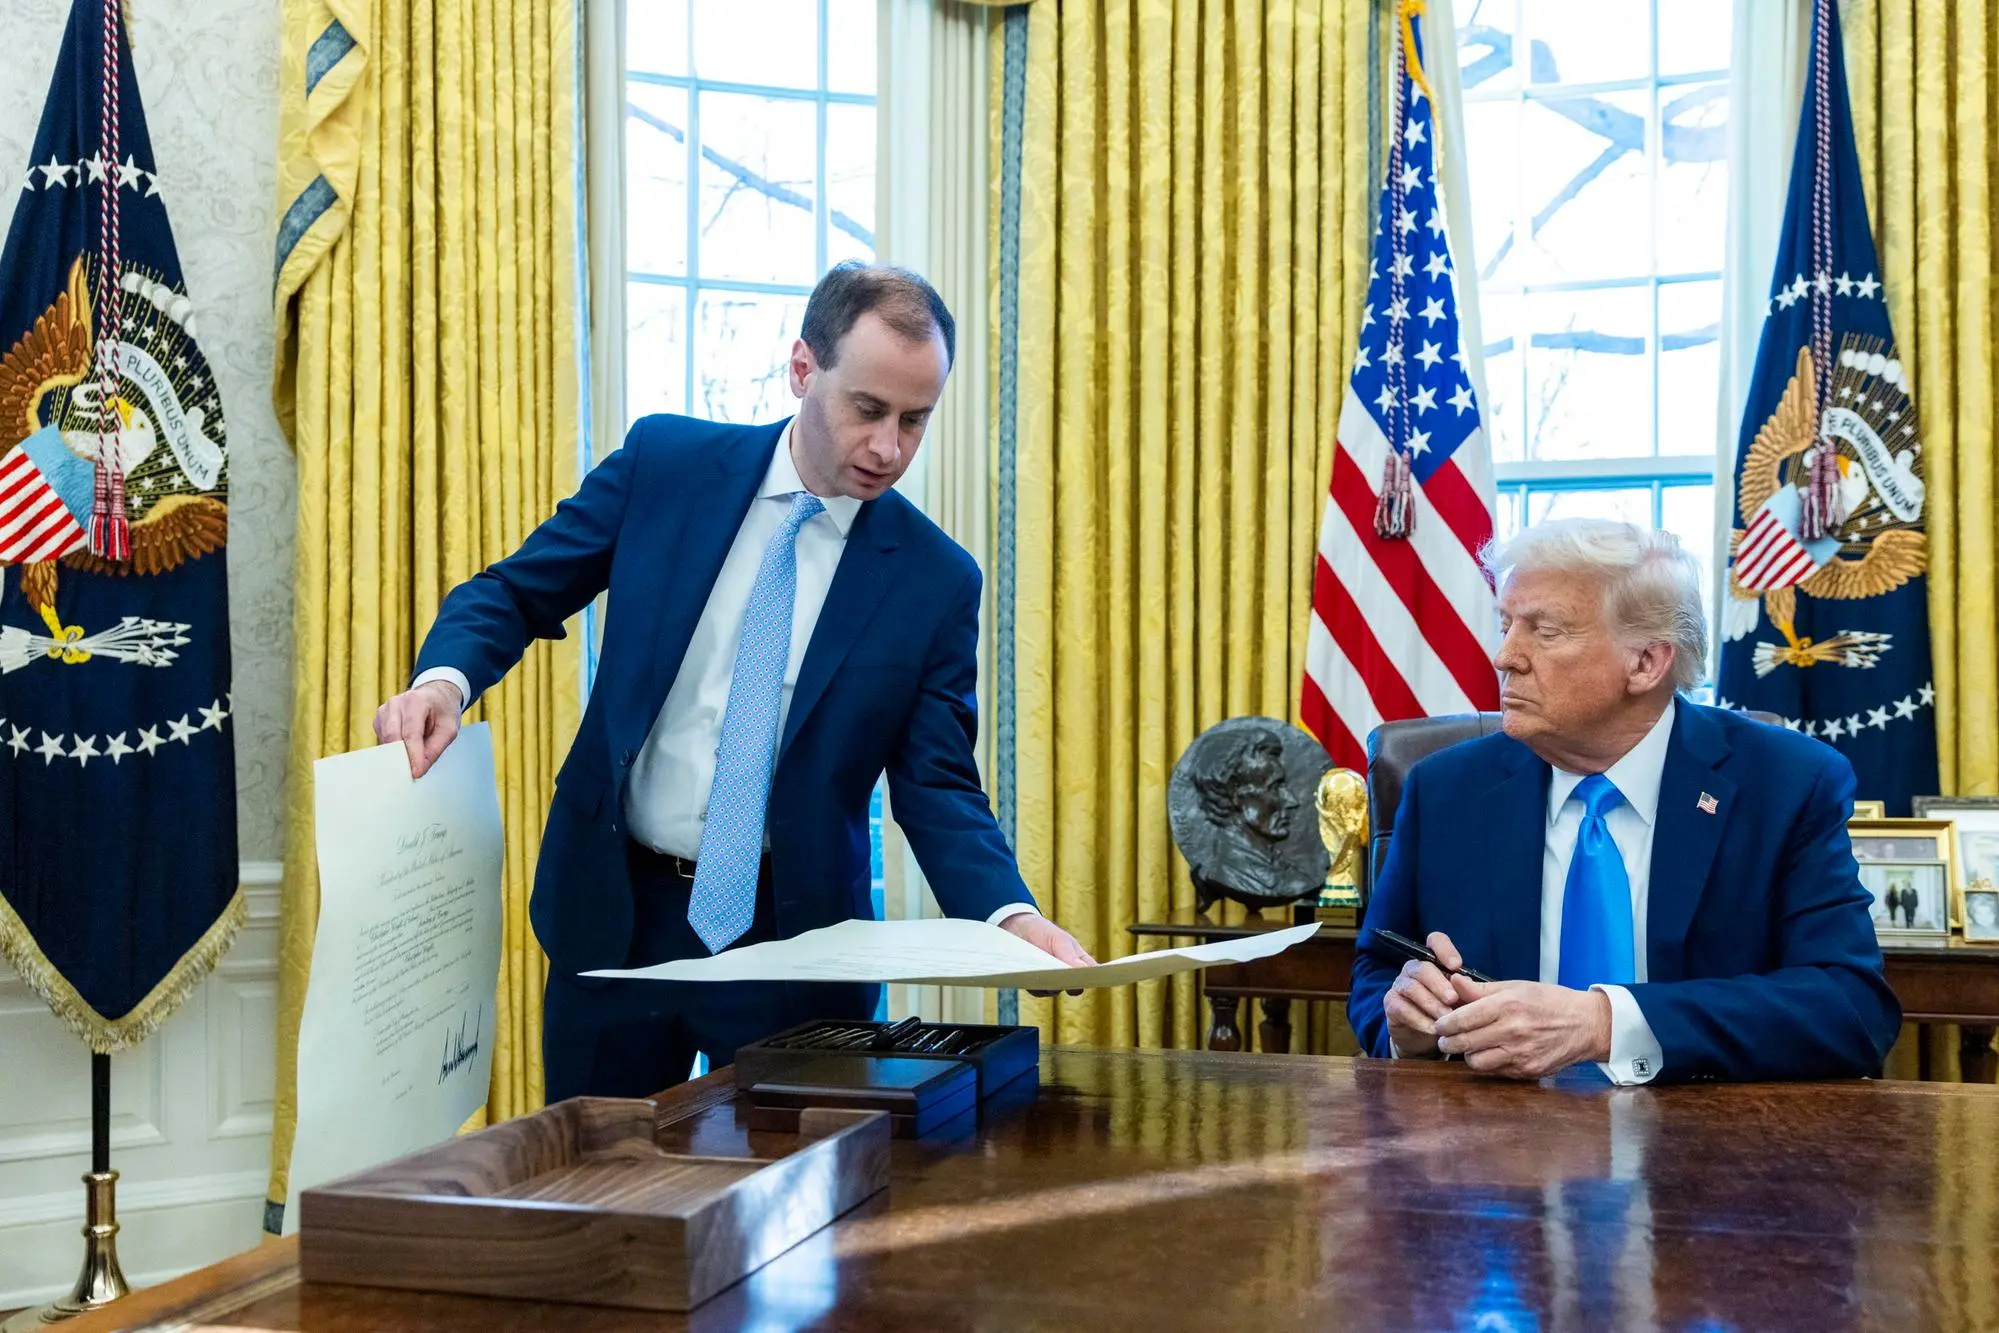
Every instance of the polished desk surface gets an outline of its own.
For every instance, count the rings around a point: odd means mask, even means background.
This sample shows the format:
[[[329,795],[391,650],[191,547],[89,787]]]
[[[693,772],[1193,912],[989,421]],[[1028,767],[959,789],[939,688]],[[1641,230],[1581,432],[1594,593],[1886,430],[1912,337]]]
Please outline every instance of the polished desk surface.
[[[1907,1083],[1610,1088],[1591,1076],[1523,1086],[1482,1079],[1458,1067],[1322,1058],[1056,1050],[1044,1053],[1040,1094],[955,1143],[896,1142],[891,1190],[686,1317],[298,1283],[292,1242],[275,1243],[69,1324],[74,1333],[126,1330],[634,1330],[1219,1330],[1366,1329],[1898,1330],[1999,1328],[1999,1089]],[[777,1156],[789,1140],[745,1131],[729,1085],[713,1077],[660,1097],[660,1142],[673,1150]]]

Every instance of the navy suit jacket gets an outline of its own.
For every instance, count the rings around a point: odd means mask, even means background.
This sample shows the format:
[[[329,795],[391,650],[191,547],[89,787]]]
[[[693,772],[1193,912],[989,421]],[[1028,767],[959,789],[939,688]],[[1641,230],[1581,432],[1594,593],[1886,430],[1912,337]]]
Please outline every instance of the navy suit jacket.
[[[625,966],[634,925],[622,803],[633,766],[669,691],[715,580],[774,454],[785,424],[743,428],[662,415],[648,417],[513,554],[451,591],[425,641],[417,667],[454,666],[482,694],[516,663],[533,639],[562,637],[564,621],[609,590],[597,676],[576,738],[557,778],[531,899],[531,920],[554,969],[567,973]],[[895,815],[948,914],[982,920],[1009,903],[1032,901],[992,815],[974,761],[977,620],[982,576],[971,556],[892,490],[859,508],[801,666],[780,744],[766,816],[776,917],[782,936],[872,915],[868,805],[884,770]]]
[[[1672,729],[1654,831],[1645,944],[1649,981],[1629,988],[1663,1050],[1663,1079],[1757,1080],[1876,1075],[1898,1031],[1901,1007],[1885,982],[1868,892],[1860,883],[1845,825],[1855,788],[1851,766],[1835,749],[1789,730],[1680,699]],[[1366,1052],[1390,1055],[1383,999],[1404,960],[1369,938],[1375,927],[1418,938],[1443,930],[1460,949],[1466,965],[1502,979],[1539,980],[1543,864],[1551,767],[1519,742],[1499,733],[1447,748],[1418,762],[1408,775],[1385,862],[1366,910],[1348,1007],[1351,1025]],[[1716,798],[1713,815],[1699,808],[1703,793]]]

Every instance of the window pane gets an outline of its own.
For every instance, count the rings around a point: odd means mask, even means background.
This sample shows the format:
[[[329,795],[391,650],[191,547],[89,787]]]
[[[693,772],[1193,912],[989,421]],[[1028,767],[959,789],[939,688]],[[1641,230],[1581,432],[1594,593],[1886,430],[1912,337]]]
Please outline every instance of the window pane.
[[[696,309],[694,414],[706,419],[739,423],[773,422],[791,414],[796,402],[788,390],[786,364],[803,315],[805,296],[701,292]]]
[[[1503,541],[1518,533],[1521,526],[1521,492],[1515,488],[1501,488],[1496,495],[1495,534],[1496,538]]]
[[[1467,169],[1478,275],[1481,281],[1517,282],[1518,261],[1514,259],[1520,183],[1519,166],[1521,107],[1515,100],[1491,102],[1468,102],[1464,108]],[[1459,265],[1465,265],[1471,256],[1453,254]]]
[[[703,278],[809,285],[816,276],[815,210],[816,110],[811,102],[728,94],[700,94],[702,160],[700,179],[701,228],[698,261]]]
[[[1530,492],[1528,504],[1529,523],[1536,524],[1552,519],[1584,517],[1610,519],[1648,527],[1652,526],[1652,493],[1648,488],[1543,490]]]
[[[829,211],[828,264],[851,258],[872,260],[875,254],[876,170],[876,109],[871,106],[829,105],[827,112],[826,170]]]
[[[1727,189],[1727,129],[1729,106],[1725,83],[1660,89],[1661,153],[1658,207],[1658,263],[1660,273],[1715,271],[1722,266]]]
[[[832,91],[874,96],[877,92],[877,0],[828,0],[827,65],[827,84]]]
[[[677,276],[686,273],[687,245],[687,93],[680,89],[633,83],[627,84],[626,265],[631,271]]]
[[[1715,455],[1719,404],[1719,325],[1722,303],[1721,282],[1715,281],[1662,284],[1659,290],[1659,397],[1658,452],[1663,455]]]
[[[1521,380],[1523,360],[1519,327],[1520,297],[1498,294],[1482,294],[1480,300],[1481,335],[1484,343],[1484,371],[1486,396],[1483,402],[1485,425],[1495,462],[1512,463],[1526,460]]]
[[[1659,69],[1662,76],[1724,70],[1729,67],[1731,54],[1733,0],[1658,0]]]
[[[702,80],[805,89],[818,88],[817,0],[706,0],[695,5],[695,72]]]
[[[1467,0],[1459,7],[1457,32],[1463,90],[1468,93],[1517,87],[1514,64],[1516,0]]]
[[[1648,223],[1652,213],[1649,169],[1646,154],[1651,97],[1646,91],[1528,101],[1522,110],[1521,133],[1525,202],[1531,242],[1521,257],[1528,281],[1578,280],[1650,274]]]
[[[651,283],[633,282],[626,284],[626,310],[625,395],[628,423],[655,412],[686,413],[686,294],[682,288]]]
[[[684,77],[687,73],[688,0],[628,0],[625,13],[627,69],[649,73]]]
[[[1662,515],[1661,527],[1676,534],[1682,544],[1701,566],[1703,598],[1711,598],[1714,554],[1714,494],[1712,485],[1669,486],[1663,489],[1661,501]]]
[[[1529,457],[1540,460],[1644,456],[1652,453],[1651,372],[1646,351],[1652,311],[1649,286],[1605,290],[1535,294],[1527,301],[1532,341],[1527,362]]]
[[[1650,71],[1651,0],[1526,0],[1525,9],[1527,32],[1534,44],[1531,63],[1534,83],[1602,82],[1646,77]]]

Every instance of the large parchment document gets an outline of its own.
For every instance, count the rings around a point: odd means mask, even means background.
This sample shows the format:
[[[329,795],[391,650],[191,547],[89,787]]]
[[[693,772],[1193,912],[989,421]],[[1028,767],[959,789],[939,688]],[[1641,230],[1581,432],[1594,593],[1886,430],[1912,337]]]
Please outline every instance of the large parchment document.
[[[1198,946],[1147,952],[1087,967],[1069,967],[1004,929],[981,922],[950,919],[902,921],[849,921],[787,939],[733,949],[712,957],[669,962],[639,969],[594,971],[583,975],[674,981],[832,981],[1018,988],[1036,990],[1085,989],[1131,984],[1217,964],[1244,962],[1277,954],[1318,932],[1317,922]]]
[[[320,909],[298,1047],[298,1113],[283,1231],[297,1230],[299,1191],[448,1139],[487,1098],[501,938],[500,902],[503,844],[490,730],[484,723],[466,727],[422,780],[413,780],[402,743],[319,760],[314,766]]]

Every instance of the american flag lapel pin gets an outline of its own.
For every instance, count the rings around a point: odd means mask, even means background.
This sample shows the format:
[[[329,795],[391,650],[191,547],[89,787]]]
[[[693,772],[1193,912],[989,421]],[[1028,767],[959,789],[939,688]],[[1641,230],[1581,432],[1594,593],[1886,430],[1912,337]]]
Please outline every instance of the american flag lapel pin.
[[[1717,799],[1711,794],[1704,791],[1699,795],[1698,806],[1702,812],[1711,815],[1717,813]]]

